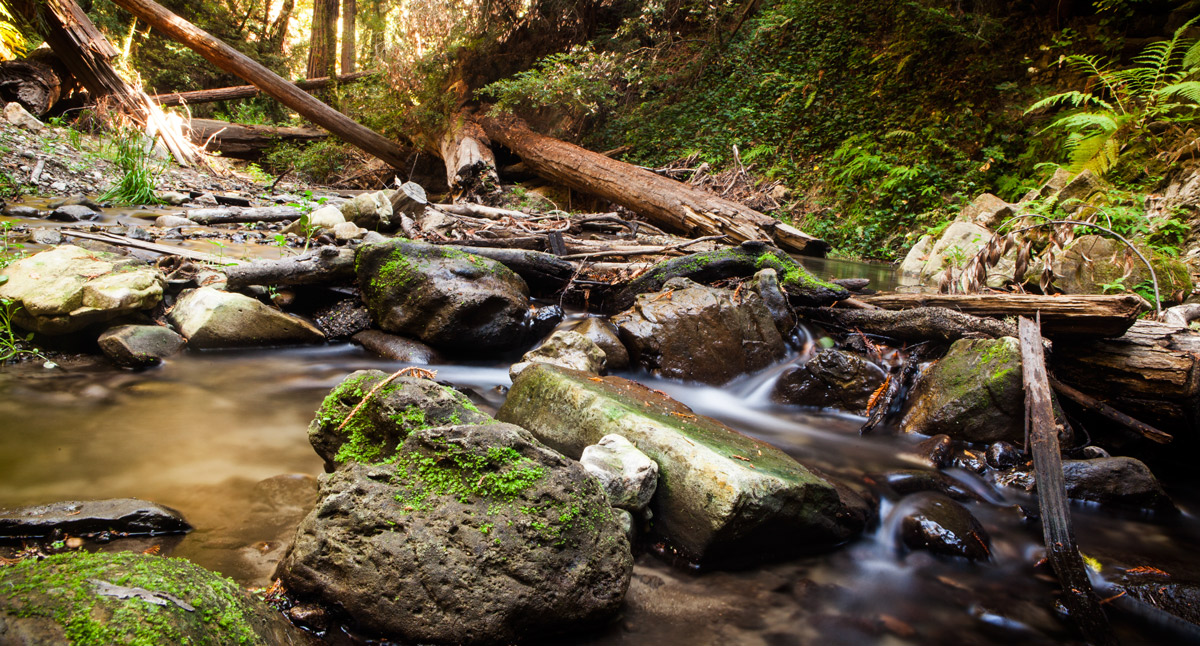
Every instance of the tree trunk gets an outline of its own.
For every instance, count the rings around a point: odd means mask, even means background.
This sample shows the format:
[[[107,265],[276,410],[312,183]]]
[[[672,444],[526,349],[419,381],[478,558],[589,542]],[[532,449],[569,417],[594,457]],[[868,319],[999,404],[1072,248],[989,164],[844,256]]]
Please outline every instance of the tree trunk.
[[[224,155],[241,159],[258,159],[266,149],[282,142],[299,143],[325,139],[329,136],[325,131],[311,128],[293,127],[276,127],[257,125],[246,125],[206,119],[193,119],[189,121],[192,143],[220,152]]]
[[[294,0],[284,0],[281,10],[275,21],[271,24],[267,38],[269,45],[269,51],[278,54],[282,54],[288,25],[290,19],[290,15],[294,8]]]
[[[827,325],[834,325],[848,332],[858,331],[906,342],[917,342],[930,340],[951,341],[963,338],[995,338],[1015,335],[1017,331],[1012,324],[985,317],[979,317],[942,307],[921,307],[899,311],[829,308],[796,308],[796,313],[804,319]]]
[[[742,205],[692,188],[629,164],[615,160],[568,143],[534,133],[521,121],[510,115],[483,117],[479,121],[488,137],[512,150],[538,175],[582,192],[599,196],[637,212],[659,225],[691,236],[726,235],[735,243],[751,240],[773,240],[784,249],[808,255],[823,256],[830,249],[827,243]]]
[[[244,79],[260,88],[266,93],[337,136],[396,168],[402,168],[407,161],[403,148],[375,132],[357,123],[311,96],[254,61],[150,0],[114,0],[117,4],[160,30],[173,39],[186,45],[217,66]]]
[[[356,0],[342,0],[342,29],[341,52],[341,71],[343,75],[353,73],[356,67],[356,30],[357,8]]]
[[[481,127],[473,120],[467,112],[462,111],[450,120],[446,131],[439,143],[439,154],[446,166],[447,181],[453,192],[460,196],[473,196],[493,192],[499,185],[499,178],[496,169],[495,157],[490,147],[491,143]]]
[[[1125,333],[1145,309],[1144,301],[1135,295],[1092,296],[1066,295],[1047,296],[1024,294],[909,294],[888,293],[859,297],[861,301],[889,310],[898,310],[920,307],[943,307],[978,316],[1001,318],[1024,315],[1031,316],[1040,311],[1042,325],[1042,333],[1049,337],[1116,337]]]
[[[36,116],[42,116],[57,102],[61,94],[59,77],[50,66],[39,62],[22,60],[0,62],[0,99],[4,104],[15,100]]]
[[[336,61],[337,33],[336,28],[338,13],[338,0],[313,0],[313,12],[309,54],[307,64],[307,78],[330,77],[336,74],[335,65]]]
[[[253,85],[244,85],[204,90],[154,95],[149,97],[161,106],[193,105],[219,101],[259,97],[261,90]],[[296,87],[306,91],[328,87],[334,79],[327,77],[299,81],[295,83]],[[374,71],[366,71],[353,74],[347,74],[336,77],[336,82],[340,84],[353,82],[378,73]]]

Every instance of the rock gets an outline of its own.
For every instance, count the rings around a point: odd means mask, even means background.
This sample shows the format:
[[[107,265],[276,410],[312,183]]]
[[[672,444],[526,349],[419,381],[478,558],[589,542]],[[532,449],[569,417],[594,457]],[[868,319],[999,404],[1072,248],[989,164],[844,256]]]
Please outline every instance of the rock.
[[[0,510],[0,538],[38,538],[56,535],[91,535],[103,532],[122,533],[132,535],[155,535],[191,532],[192,527],[178,511],[155,503],[131,498],[88,501],[66,501],[4,510]]]
[[[9,216],[21,218],[36,218],[41,217],[41,211],[34,207],[23,205],[10,205],[3,207],[3,213]]]
[[[12,124],[26,129],[32,132],[40,132],[45,127],[43,123],[25,109],[20,103],[14,102],[10,102],[5,105],[4,114],[7,121]]]
[[[1140,461],[1130,457],[1112,457],[1087,460],[1063,460],[1063,469],[1068,495],[1071,499],[1094,502],[1107,506],[1141,509],[1159,512],[1175,512],[1176,508],[1148,467]]]
[[[668,280],[663,292],[638,295],[634,306],[612,318],[633,362],[662,377],[695,381],[716,385],[723,384],[742,374],[759,370],[782,358],[786,350],[785,344],[761,297],[748,290],[738,295],[732,290],[704,286],[683,277]]]
[[[320,502],[299,527],[296,540],[277,572],[290,593],[343,610],[360,630],[391,640],[425,643],[505,644],[595,624],[620,610],[633,568],[630,547],[599,485],[582,467],[538,443],[527,431],[512,425],[492,422],[478,425],[414,429],[388,462],[369,465],[351,461],[321,480]]]
[[[174,355],[181,351],[185,345],[183,337],[166,327],[155,325],[126,325],[109,329],[100,335],[98,343],[102,351],[118,366],[133,368],[156,365],[166,358]]]
[[[344,222],[333,226],[333,233],[337,241],[341,242],[347,242],[361,238],[367,233],[367,230],[349,222]]]
[[[955,439],[973,442],[993,442],[999,440],[1024,442],[1024,405],[1020,351],[1018,341],[1010,336],[992,340],[959,340],[953,343],[945,356],[923,374],[910,396],[901,425],[905,431],[931,435],[944,433]]]
[[[432,364],[441,362],[441,357],[434,349],[420,342],[403,337],[376,330],[366,330],[352,335],[351,340],[367,350],[385,358],[397,361],[416,364]]]
[[[990,445],[987,450],[986,457],[986,461],[988,465],[995,469],[1010,469],[1022,464],[1025,462],[1023,455],[1013,444],[1005,441],[998,441]]]
[[[56,246],[63,242],[63,236],[59,229],[36,227],[31,229],[30,233],[32,242],[45,245]]]
[[[7,644],[37,644],[41,646],[65,646],[69,644],[244,644],[279,645],[308,643],[308,638],[265,604],[244,592],[236,583],[185,560],[140,554],[70,552],[51,556],[43,560],[29,559],[0,569],[0,640]]]
[[[601,482],[612,506],[632,511],[641,511],[648,506],[657,486],[658,465],[622,436],[613,434],[602,437],[598,443],[584,448],[579,461],[584,468]]]
[[[922,283],[929,285],[936,284],[948,265],[954,268],[955,278],[972,256],[977,254],[992,236],[992,232],[976,223],[956,221],[950,224],[930,251],[929,256],[919,275]]]
[[[952,464],[954,445],[950,437],[944,434],[938,434],[920,441],[914,449],[914,453],[917,458],[936,468],[944,468]]]
[[[196,223],[187,218],[175,215],[160,215],[155,221],[155,226],[163,228],[170,228],[196,226]]]
[[[605,369],[610,370],[619,370],[629,366],[629,357],[628,352],[620,340],[617,329],[607,318],[587,317],[571,330],[588,338],[605,353]]]
[[[385,331],[415,337],[439,349],[465,352],[498,351],[520,346],[527,342],[530,318],[528,288],[522,279],[500,263],[452,249],[421,243],[393,240],[382,244],[365,244],[357,251],[356,264],[359,287],[374,320]]]
[[[751,282],[751,288],[759,295],[775,323],[777,328],[781,335],[789,335],[796,324],[796,317],[788,301],[787,296],[780,287],[777,273],[774,269],[766,268],[756,273]]]
[[[689,559],[700,561],[728,559],[765,560],[840,543],[863,531],[868,505],[856,494],[800,464],[775,447],[743,435],[710,418],[696,416],[684,405],[634,382],[616,377],[600,378],[554,366],[535,364],[520,373],[496,417],[531,430],[541,441],[571,457],[580,456],[585,448],[610,434],[622,435],[660,466],[659,485],[651,505],[655,520],[652,531]]]
[[[785,372],[776,383],[773,398],[776,402],[797,405],[835,408],[859,415],[865,415],[870,398],[884,382],[887,374],[883,369],[861,357],[834,349],[824,349],[818,351],[803,365]]]
[[[70,222],[75,222],[85,220],[93,220],[100,215],[90,207],[80,204],[67,204],[56,208],[48,215],[49,219],[57,221]]]
[[[393,227],[392,217],[393,213],[390,198],[382,191],[370,194],[361,194],[342,204],[340,210],[345,221],[370,230],[386,230]]]
[[[594,374],[600,374],[605,369],[605,353],[590,339],[574,331],[559,331],[554,333],[540,346],[524,354],[520,362],[512,365],[509,372],[511,378],[515,379],[519,373],[533,363],[544,363],[560,366]]]
[[[926,492],[934,492],[957,501],[980,501],[981,497],[941,471],[917,469],[906,469],[889,472],[873,478],[884,483],[893,491],[902,496]]]
[[[1020,201],[1022,203],[1055,195],[1065,187],[1070,180],[1072,176],[1071,172],[1064,168],[1058,167],[1051,177],[1040,187],[1032,190],[1023,197]]]
[[[0,271],[8,277],[8,281],[0,286],[0,298],[12,300],[21,306],[13,313],[13,321],[20,326],[46,335],[57,335],[78,331],[92,324],[110,320],[137,311],[154,307],[162,298],[165,280],[160,271],[137,260],[119,257],[101,252],[93,252],[71,245],[62,245],[17,261]]]
[[[1002,199],[990,193],[982,193],[970,204],[961,210],[957,220],[976,224],[989,229],[994,229],[1013,215],[1012,207]]]
[[[165,191],[157,193],[158,198],[167,204],[174,206],[179,206],[187,202],[191,199],[189,194],[173,191]]]
[[[194,204],[200,206],[219,206],[219,203],[216,197],[211,193],[204,193],[192,199]]]
[[[926,235],[921,237],[905,256],[898,269],[900,277],[905,284],[911,284],[914,279],[918,284],[934,243],[933,236]]]
[[[354,415],[350,422],[340,429],[347,416],[387,375],[380,370],[353,372],[327,395],[308,430],[309,441],[329,467],[350,461],[367,462],[376,461],[392,456],[396,448],[411,432],[419,428],[465,424],[479,424],[491,420],[462,393],[429,380],[412,377],[398,377],[379,389]]]
[[[241,294],[222,291],[211,286],[184,292],[168,315],[170,322],[187,340],[189,346],[200,349],[266,346],[323,342],[325,338],[321,331],[311,323],[297,316],[285,313],[263,304],[257,300]]]
[[[1075,238],[1056,259],[1052,266],[1055,277],[1055,285],[1068,294],[1104,294],[1116,284],[1130,290],[1143,283],[1149,284],[1150,273],[1143,262],[1121,242],[1090,234]],[[1193,286],[1188,268],[1180,261],[1141,247],[1141,252],[1147,257],[1155,271],[1163,300],[1168,300],[1175,292],[1191,293]]]
[[[338,225],[343,224],[347,221],[343,216],[342,212],[337,207],[331,206],[325,206],[314,211],[308,215],[308,224],[310,228],[321,229],[332,229]]]
[[[1094,196],[1107,190],[1107,184],[1090,170],[1084,170],[1077,175],[1064,185],[1057,193],[1055,200],[1056,205],[1068,213],[1073,213],[1086,203]]]
[[[908,497],[900,505],[907,505],[908,510],[901,520],[900,530],[904,544],[912,549],[921,549],[944,555],[961,557],[974,561],[985,561],[990,559],[990,537],[973,515],[959,503],[938,494],[927,493]]]

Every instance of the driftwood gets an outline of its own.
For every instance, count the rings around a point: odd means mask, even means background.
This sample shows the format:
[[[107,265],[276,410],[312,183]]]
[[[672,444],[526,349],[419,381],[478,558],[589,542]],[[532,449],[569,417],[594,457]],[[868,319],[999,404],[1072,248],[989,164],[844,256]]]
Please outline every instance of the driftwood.
[[[913,342],[929,340],[950,341],[962,338],[994,338],[1016,335],[1016,327],[1010,323],[983,317],[977,317],[954,310],[937,307],[921,307],[899,311],[871,309],[814,308],[808,307],[795,310],[802,318],[822,324],[833,325],[847,331],[857,331],[907,342]]]
[[[187,46],[215,65],[246,80],[316,124],[328,130],[345,141],[382,160],[396,169],[406,166],[407,156],[403,148],[379,134],[359,124],[308,94],[253,60],[164,8],[151,0],[115,0],[118,5],[178,42]]]
[[[240,289],[253,285],[297,286],[347,282],[353,282],[355,276],[354,265],[355,251],[351,249],[339,249],[335,246],[324,246],[312,253],[301,256],[271,260],[260,260],[226,268],[227,284],[229,289]]]
[[[233,265],[240,264],[244,261],[228,258],[180,247],[147,242],[104,232],[86,232],[64,227],[60,231],[65,236],[90,240],[157,253],[164,255],[174,255],[196,261],[219,265]]]
[[[1070,616],[1089,643],[1101,645],[1115,644],[1116,640],[1089,580],[1073,534],[1058,437],[1043,353],[1043,341],[1038,324],[1024,317],[1019,317],[1019,333],[1025,394],[1026,430],[1037,480],[1037,491],[1047,556],[1063,588],[1063,602],[1070,612]]]
[[[501,117],[484,117],[479,120],[487,136],[494,142],[504,145],[518,155],[530,169],[547,179],[585,193],[598,196],[631,209],[665,228],[691,236],[725,234],[734,242],[774,240],[783,249],[809,255],[822,256],[830,249],[827,243],[747,207],[650,172],[633,165],[618,161],[565,142],[534,133],[519,119],[506,115]]]
[[[392,195],[390,201],[394,213],[414,217],[425,209],[429,204],[424,188],[414,182],[404,182]]]
[[[199,224],[206,225],[263,222],[278,222],[298,219],[304,212],[296,207],[288,206],[275,206],[273,207],[236,207],[191,209],[185,213],[185,217]]]
[[[860,428],[860,433],[865,434],[872,431],[880,425],[895,418],[900,414],[905,400],[901,395],[919,374],[922,361],[924,357],[924,346],[917,346],[910,351],[903,364],[897,369],[891,370],[881,392],[875,395],[869,405],[868,418]]]
[[[1163,444],[1173,441],[1173,436],[1122,413],[1106,404],[1050,377],[1049,382],[1051,386],[1056,392],[1073,401],[1086,409],[1092,410],[1141,434],[1152,441]]]
[[[942,307],[957,310],[971,315],[1001,318],[1020,316],[1032,316],[1040,312],[1044,334],[1049,337],[1062,336],[1089,336],[1112,337],[1119,336],[1132,326],[1138,315],[1147,309],[1145,303],[1140,297],[1130,294],[1107,296],[1047,296],[1023,294],[903,294],[890,293],[858,297],[864,302],[890,310],[899,310],[917,307]]]
[[[259,125],[246,125],[207,119],[191,119],[188,123],[191,133],[192,142],[209,150],[215,150],[227,156],[245,159],[255,159],[261,156],[266,149],[282,142],[310,142],[327,138],[328,134],[322,130],[299,127],[278,127]]]
[[[1193,304],[1180,305],[1169,308],[1163,312],[1161,318],[1162,322],[1172,325],[1183,327],[1189,326],[1191,322],[1200,318],[1200,304]]]
[[[452,245],[448,245],[458,250],[494,260],[504,265],[522,277],[529,286],[534,296],[550,296],[565,288],[578,271],[578,267],[573,263],[561,259],[551,254],[531,250],[504,248],[494,248]]]
[[[185,92],[160,94],[151,96],[151,100],[164,107],[184,105],[192,105],[219,101],[250,98],[258,96],[262,91],[254,85],[245,85]],[[324,77],[298,81],[293,84],[299,89],[306,91],[323,89],[333,84],[335,77],[338,84],[350,83],[377,74],[377,71],[366,71],[357,73],[341,75],[334,77]]]
[[[1078,339],[1062,338],[1055,341],[1055,351],[1051,359],[1051,369],[1059,380],[1132,416],[1167,432],[1194,434],[1200,419],[1200,334],[1181,327],[1145,320],[1136,322],[1122,337],[1107,339]]]
[[[0,62],[0,100],[4,103],[15,101],[19,103],[35,116],[42,116],[57,102],[61,94],[61,82],[59,76],[51,66],[42,62],[26,60]]]

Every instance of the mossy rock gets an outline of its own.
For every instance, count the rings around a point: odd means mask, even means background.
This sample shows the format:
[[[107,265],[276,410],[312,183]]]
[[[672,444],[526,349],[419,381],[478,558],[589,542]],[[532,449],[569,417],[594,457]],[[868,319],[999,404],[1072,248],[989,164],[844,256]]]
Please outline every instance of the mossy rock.
[[[1019,342],[1010,336],[997,339],[956,340],[944,357],[926,371],[911,394],[901,426],[906,431],[929,435],[945,434],[955,439],[977,442],[991,442],[1002,440],[1022,443],[1024,436],[1024,400]]]
[[[1115,286],[1118,291],[1129,290],[1150,282],[1150,272],[1140,258],[1121,242],[1097,235],[1084,235],[1075,239],[1056,260],[1053,266],[1055,285],[1068,294],[1108,294]],[[1182,292],[1185,296],[1191,293],[1193,285],[1187,266],[1179,260],[1140,246],[1139,251],[1149,260],[1158,279],[1160,294],[1164,301],[1171,299],[1173,294]]]
[[[308,644],[307,638],[263,603],[250,597],[233,582],[185,560],[129,553],[98,553],[74,552],[51,556],[41,561],[31,559],[0,569],[0,643],[71,644],[75,646],[121,644],[140,646],[160,646],[166,644],[224,645]]]

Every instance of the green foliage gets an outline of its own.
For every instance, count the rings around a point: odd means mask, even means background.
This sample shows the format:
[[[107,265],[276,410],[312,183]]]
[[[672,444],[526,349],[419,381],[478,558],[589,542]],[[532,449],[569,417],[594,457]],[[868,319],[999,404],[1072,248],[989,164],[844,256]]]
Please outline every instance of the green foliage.
[[[356,158],[356,151],[351,145],[330,139],[304,144],[298,144],[281,142],[267,152],[262,159],[262,167],[273,173],[278,174],[293,170],[307,180],[317,183],[331,183],[337,174]]]
[[[101,201],[111,201],[122,204],[156,204],[161,202],[155,194],[158,177],[165,168],[165,162],[155,159],[153,153],[153,144],[140,131],[131,128],[118,131],[112,139],[113,161],[122,173],[121,179],[100,197]]]
[[[11,60],[23,56],[27,49],[27,44],[23,35],[16,25],[14,17],[5,3],[0,3],[0,60]]]
[[[598,53],[590,45],[573,48],[567,52],[552,54],[538,61],[534,68],[520,72],[512,77],[495,82],[479,90],[477,95],[494,97],[496,109],[503,112],[550,106],[562,108],[576,118],[595,115],[612,104],[617,95],[614,82],[622,73],[616,56],[613,52]]]

